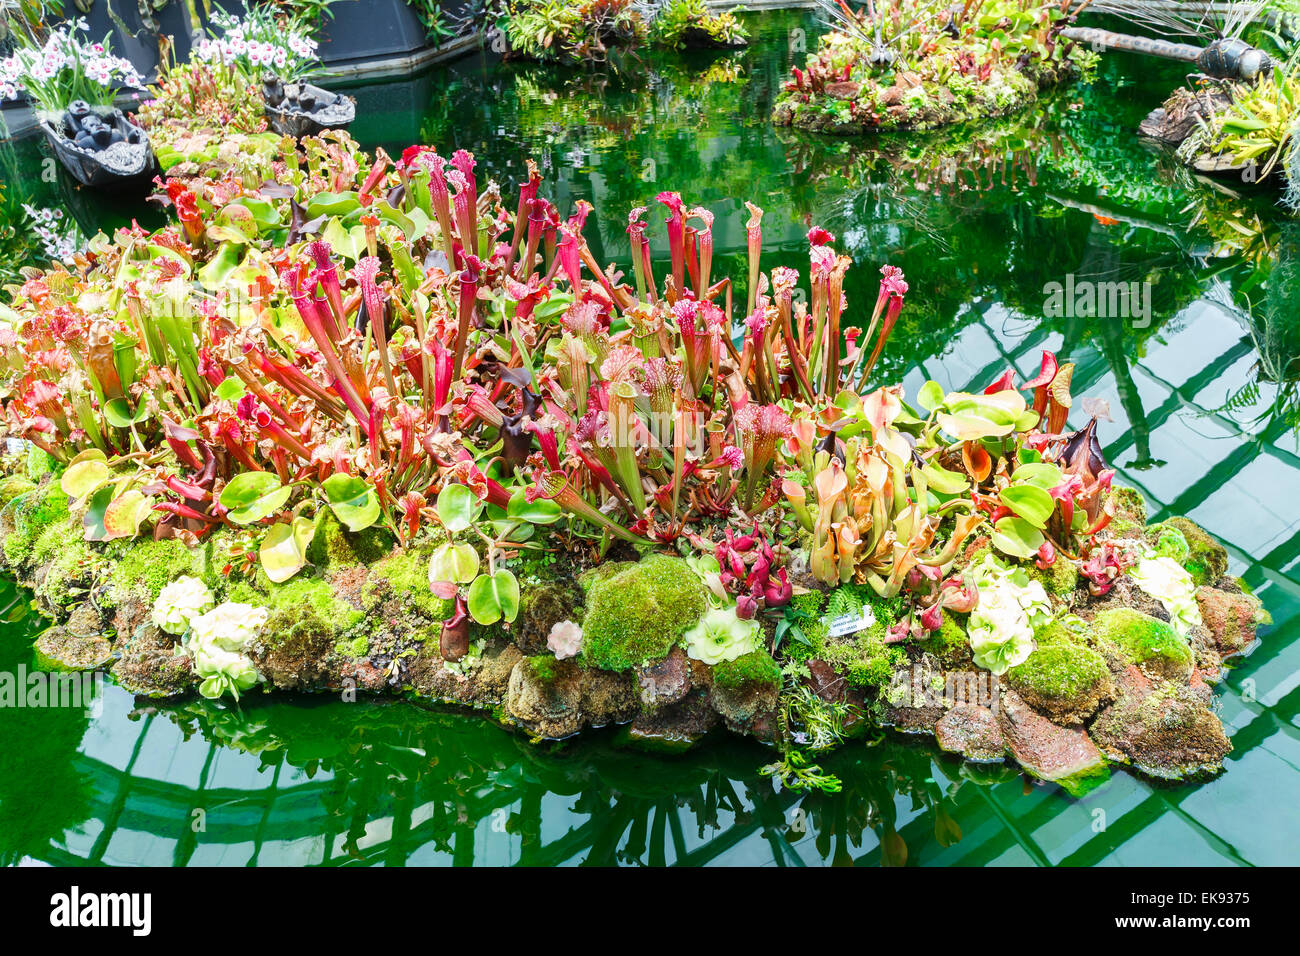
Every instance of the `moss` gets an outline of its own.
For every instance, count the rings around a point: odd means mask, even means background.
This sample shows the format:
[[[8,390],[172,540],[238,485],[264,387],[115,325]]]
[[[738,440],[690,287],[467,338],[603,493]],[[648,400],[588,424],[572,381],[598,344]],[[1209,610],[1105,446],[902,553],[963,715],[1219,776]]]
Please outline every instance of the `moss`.
[[[533,678],[542,683],[550,683],[556,680],[559,675],[558,661],[553,655],[536,655],[524,659],[524,664],[530,671]]]
[[[14,530],[4,539],[3,546],[6,560],[13,565],[22,565],[32,561],[34,545],[48,527],[65,522],[69,518],[68,497],[52,478],[45,485],[34,488],[21,497],[14,499],[13,508]]]
[[[1182,563],[1197,585],[1214,585],[1227,573],[1228,557],[1224,547],[1196,523],[1185,517],[1174,517],[1150,528],[1148,534],[1150,541],[1156,543],[1163,532],[1173,529],[1181,533],[1187,544],[1188,552]]]
[[[717,686],[729,689],[738,689],[749,686],[764,685],[779,689],[782,680],[780,667],[765,649],[760,648],[731,661],[725,661],[713,667],[713,678]]]
[[[924,652],[929,653],[945,663],[954,663],[968,656],[969,638],[964,625],[965,615],[957,615],[948,611],[944,615],[942,625],[938,631],[917,642],[917,646]]]
[[[99,555],[92,551],[82,536],[64,537],[62,547],[49,563],[44,576],[36,590],[36,595],[54,608],[69,602],[75,597],[75,591],[92,583],[95,577],[106,563]]]
[[[335,648],[336,652],[343,656],[353,658],[364,658],[370,654],[370,642],[366,636],[360,636],[350,640],[346,640],[336,643]]]
[[[35,445],[30,445],[28,451],[25,466],[26,474],[29,480],[36,482],[40,481],[45,475],[53,473],[57,465],[56,460],[46,452]]]
[[[659,555],[649,555],[636,564],[627,566],[591,586],[583,627],[583,657],[585,662],[601,669],[620,671],[664,658],[686,630],[693,626],[707,608],[706,591],[701,581],[683,559]]]
[[[369,566],[379,561],[387,555],[394,543],[388,532],[377,526],[355,533],[347,532],[327,508],[317,514],[315,522],[315,532],[307,553],[308,561],[320,568],[339,568],[358,565]]]
[[[111,550],[110,557],[115,558],[109,578],[108,598],[111,603],[119,604],[133,594],[139,594],[152,602],[166,585],[184,575],[198,577],[214,588],[220,581],[212,567],[206,549],[192,549],[179,539],[160,540],[134,540],[123,542]]]
[[[589,595],[593,588],[617,574],[631,567],[635,566],[635,562],[610,561],[595,566],[581,573],[578,578],[578,582],[584,593]]]
[[[389,584],[404,606],[413,607],[432,621],[441,621],[451,616],[454,609],[454,600],[438,598],[430,590],[428,572],[429,550],[414,551],[397,551],[372,566],[372,576],[385,580]],[[374,581],[368,581],[362,593],[369,597],[374,592]]]
[[[1109,673],[1104,659],[1094,651],[1068,641],[1062,640],[1040,646],[1021,664],[1008,670],[1007,678],[1016,689],[1026,691],[1039,698],[1063,702],[1074,701],[1092,692],[1108,678]]]
[[[1078,586],[1079,570],[1073,562],[1059,554],[1056,559],[1047,569],[1041,569],[1034,563],[1026,564],[1025,568],[1030,578],[1039,581],[1050,595],[1064,596],[1072,593]]]
[[[1174,630],[1171,625],[1130,608],[1121,607],[1107,610],[1098,614],[1093,622],[1093,634],[1097,640],[1111,644],[1130,662],[1140,664],[1149,662],[1161,667],[1170,667],[1177,671],[1191,671],[1193,656],[1190,646]]]
[[[291,625],[295,617],[310,615],[325,623],[334,634],[342,635],[361,622],[366,615],[338,596],[335,587],[323,578],[300,574],[281,584],[270,583],[261,573],[255,583],[241,582],[231,587],[226,594],[226,600],[252,604],[267,607],[279,621],[281,629]],[[273,644],[285,637],[268,626],[266,630],[267,642]]]
[[[0,478],[0,504],[6,503],[11,500],[32,490],[36,487],[34,483],[23,475],[8,475]]]
[[[1114,513],[1113,525],[1117,522],[1124,522],[1133,526],[1140,527],[1145,526],[1147,519],[1147,513],[1145,500],[1140,492],[1135,489],[1126,487],[1114,487],[1111,493],[1110,503]]]

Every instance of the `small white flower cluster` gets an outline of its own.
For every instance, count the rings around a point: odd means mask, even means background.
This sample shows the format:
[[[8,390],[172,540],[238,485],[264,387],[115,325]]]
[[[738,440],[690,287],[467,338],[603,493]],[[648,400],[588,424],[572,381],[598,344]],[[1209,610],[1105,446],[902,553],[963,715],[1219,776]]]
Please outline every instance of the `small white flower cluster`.
[[[986,555],[984,561],[971,571],[971,578],[978,590],[978,602],[968,621],[968,634],[975,663],[998,676],[1027,659],[1035,648],[1034,633],[1036,628],[1048,622],[1051,616],[1051,607],[1047,594],[1040,582],[1030,580],[1023,569],[1003,567],[992,555]]]
[[[20,47],[10,56],[0,61],[0,99],[16,98],[20,91],[26,91],[49,104],[49,98],[41,96],[55,88],[69,91],[68,100],[90,95],[85,80],[100,88],[101,95],[94,98],[101,101],[118,85],[142,89],[144,82],[130,60],[114,56],[103,43],[83,43],[76,34],[87,30],[86,20],[80,19],[51,31],[43,47]]]
[[[226,602],[214,607],[215,600],[207,586],[197,578],[183,576],[162,589],[153,607],[152,620],[162,630],[175,635],[185,634],[182,644],[183,651],[193,659],[195,673],[201,678],[200,693],[207,698],[217,698],[228,692],[238,700],[240,692],[250,688],[263,679],[246,652],[248,644],[256,637],[269,617],[267,609],[244,603]]]
[[[81,244],[81,236],[75,224],[65,218],[64,213],[61,209],[37,208],[23,202],[23,209],[27,216],[32,231],[41,242],[45,255],[52,261],[70,262],[71,258],[79,251]]]
[[[295,30],[282,28],[269,18],[250,18],[246,20],[218,11],[213,14],[213,23],[222,31],[220,36],[201,40],[192,53],[193,59],[207,63],[218,62],[254,73],[267,67],[291,77],[305,72],[305,68],[317,61],[317,43],[311,37]]]

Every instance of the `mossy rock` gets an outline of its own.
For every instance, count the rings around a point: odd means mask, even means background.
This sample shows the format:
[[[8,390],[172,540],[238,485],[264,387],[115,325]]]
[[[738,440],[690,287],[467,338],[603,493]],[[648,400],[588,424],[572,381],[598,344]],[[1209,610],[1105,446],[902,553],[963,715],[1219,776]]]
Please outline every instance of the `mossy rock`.
[[[67,522],[70,516],[68,498],[52,475],[20,497],[13,499],[12,509],[13,530],[4,537],[3,548],[5,559],[12,567],[24,567],[30,564],[34,556],[34,546],[48,527]]]
[[[1173,517],[1148,529],[1148,538],[1153,545],[1158,541],[1162,530],[1171,529],[1180,531],[1188,546],[1188,556],[1181,562],[1197,585],[1215,585],[1228,571],[1228,556],[1225,547],[1198,525],[1186,517]]]
[[[525,582],[521,589],[520,611],[514,627],[516,641],[526,653],[541,653],[547,651],[547,640],[554,625],[564,621],[582,621],[585,592],[580,584],[571,579],[558,579],[530,582]]]
[[[682,558],[650,554],[637,563],[627,566],[591,585],[583,627],[583,659],[588,665],[606,670],[621,671],[663,659],[686,631],[695,624],[708,607],[705,586]]]
[[[1116,487],[1112,490],[1109,502],[1114,514],[1106,530],[1113,536],[1122,537],[1138,533],[1146,526],[1147,514],[1145,499],[1136,489],[1125,487]]]
[[[281,584],[272,583],[260,572],[253,581],[240,582],[227,589],[226,600],[267,607],[273,613],[264,632],[266,643],[274,645],[280,638],[281,631],[288,632],[297,618],[313,617],[327,626],[336,639],[330,642],[331,646],[344,636],[351,637],[350,631],[367,619],[364,613],[339,596],[337,588],[326,578],[302,573]],[[273,621],[278,623],[278,628],[270,627]]]
[[[941,626],[938,631],[932,632],[926,637],[916,642],[916,646],[924,652],[932,655],[943,664],[950,667],[968,662],[970,658],[969,638],[964,623],[968,616],[945,612]]]
[[[1023,663],[1010,669],[1005,678],[1026,702],[1059,723],[1080,723],[1094,714],[1103,701],[1113,696],[1114,688],[1105,659],[1095,651],[1068,640],[1042,642]]]
[[[76,529],[65,528],[56,552],[46,565],[39,584],[35,589],[36,597],[53,610],[83,599],[107,567],[107,563],[102,556],[92,550],[83,537],[70,533]]]
[[[395,550],[371,566],[369,579],[363,589],[363,595],[370,596],[374,594],[380,581],[386,582],[405,608],[413,608],[431,622],[440,622],[451,616],[454,609],[454,600],[440,598],[434,595],[430,589],[428,573],[429,561],[432,551],[432,547],[415,550]]]
[[[1185,682],[1190,676],[1194,665],[1193,652],[1188,642],[1179,635],[1170,624],[1127,607],[1120,607],[1102,611],[1094,618],[1091,628],[1092,638],[1100,645],[1110,645],[1126,660],[1152,673]]]
[[[119,543],[115,541],[107,554],[111,567],[107,580],[106,598],[108,603],[117,605],[131,598],[137,598],[151,604],[165,586],[182,576],[192,576],[200,579],[213,588],[219,587],[221,580],[210,561],[207,548],[192,549],[178,538],[160,540],[132,540]]]
[[[757,723],[771,717],[777,707],[782,681],[780,668],[767,651],[761,648],[731,661],[718,664],[713,669],[713,683],[710,702],[733,730],[758,733]]]
[[[0,504],[6,503],[33,490],[36,486],[34,482],[29,479],[24,475],[11,474],[0,477]]]

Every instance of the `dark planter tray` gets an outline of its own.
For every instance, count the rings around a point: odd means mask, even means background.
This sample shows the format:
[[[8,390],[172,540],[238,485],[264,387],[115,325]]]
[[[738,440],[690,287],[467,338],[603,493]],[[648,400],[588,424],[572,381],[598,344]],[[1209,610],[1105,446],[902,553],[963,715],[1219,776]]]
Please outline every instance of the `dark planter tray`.
[[[40,117],[40,126],[59,160],[81,184],[99,188],[126,190],[135,188],[152,177],[156,166],[152,150],[146,133],[130,121],[122,111],[117,109],[95,109],[96,114],[124,133],[133,130],[139,131],[139,143],[117,143],[103,150],[92,150],[78,145],[67,137],[65,121],[62,117]]]
[[[344,129],[355,120],[356,106],[355,99],[330,92],[310,84],[285,84],[286,91],[300,90],[315,97],[319,103],[313,110],[307,111],[285,100],[273,107],[268,99],[265,111],[270,127],[277,132],[297,138],[316,135],[328,129]]]

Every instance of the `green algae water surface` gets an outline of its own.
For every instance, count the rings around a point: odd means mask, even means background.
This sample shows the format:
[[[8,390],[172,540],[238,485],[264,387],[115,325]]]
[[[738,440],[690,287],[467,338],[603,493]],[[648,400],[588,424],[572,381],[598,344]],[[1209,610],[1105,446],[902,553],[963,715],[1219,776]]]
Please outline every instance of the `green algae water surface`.
[[[1180,80],[1177,69],[1132,58],[1108,57],[1094,86],[1051,97],[1028,116],[924,139],[828,140],[773,130],[766,115],[777,87],[821,29],[801,13],[748,16],[755,44],[739,54],[635,55],[598,74],[468,58],[407,81],[358,87],[357,138],[395,154],[414,141],[470,150],[509,194],[531,156],[562,212],[582,198],[596,205],[586,231],[599,258],[627,263],[626,212],[668,188],[714,211],[718,272],[743,273],[745,200],[761,205],[766,252],[796,268],[806,263],[808,227],[824,225],[855,260],[848,287],[851,311],[870,309],[881,263],[901,265],[912,289],[878,379],[981,388],[1010,365],[1031,378],[1044,347],[1077,364],[1074,393],[1109,403],[1102,441],[1121,482],[1142,490],[1153,518],[1186,513],[1218,536],[1277,622],[1217,691],[1234,749],[1221,776],[1200,784],[1165,786],[1116,770],[1109,782],[1079,801],[1006,768],[971,767],[893,734],[851,743],[819,762],[844,783],[840,794],[782,792],[758,772],[773,756],[757,744],[720,737],[683,756],[652,756],[621,748],[616,729],[538,748],[475,715],[401,704],[284,696],[230,703],[138,701],[106,683],[90,708],[0,708],[0,860],[9,864],[362,864],[1141,865],[1290,863],[1300,831],[1300,643],[1300,524],[1296,381],[1300,370],[1300,295],[1293,289],[1300,239],[1262,196],[1237,200],[1187,177],[1132,134],[1138,120]],[[9,198],[62,209],[88,232],[150,214],[38,178],[43,146],[27,140],[0,151]],[[0,584],[0,673],[35,668],[30,645],[42,625],[8,582]],[[1137,289],[1126,311],[1090,309],[1072,290]]]

